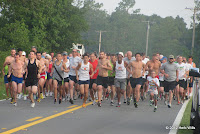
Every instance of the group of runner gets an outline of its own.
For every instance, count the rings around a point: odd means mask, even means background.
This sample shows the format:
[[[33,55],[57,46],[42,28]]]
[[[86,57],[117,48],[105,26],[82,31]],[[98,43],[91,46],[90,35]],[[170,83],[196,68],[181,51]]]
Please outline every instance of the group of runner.
[[[104,52],[100,52],[98,57],[96,53],[87,54],[87,53],[81,56],[77,49],[73,49],[72,53],[68,55],[68,52],[57,53],[55,57],[53,52],[49,54],[38,52],[36,47],[32,47],[32,48],[26,59],[26,53],[21,49],[16,50],[12,48],[10,56],[6,57],[2,70],[6,87],[7,98],[11,97],[11,103],[17,107],[17,98],[21,98],[22,88],[24,92],[24,99],[26,100],[27,94],[26,96],[27,89],[29,94],[28,97],[31,101],[31,107],[35,107],[35,100],[40,101],[48,96],[54,96],[54,103],[59,102],[59,104],[63,101],[68,100],[72,105],[79,96],[83,101],[83,107],[86,107],[86,102],[88,99],[93,101],[94,106],[97,98],[97,105],[101,108],[101,102],[108,97],[111,101],[109,105],[113,106],[115,98],[117,99],[116,107],[121,107],[121,96],[124,95],[124,103],[130,106],[132,99],[135,107],[138,108],[138,103],[141,98],[142,102],[147,96],[148,93],[150,97],[150,106],[154,105],[154,113],[157,109],[157,101],[164,99],[165,104],[171,109],[172,99],[177,99],[178,104],[183,104],[184,100],[190,96],[193,84],[193,78],[189,76],[189,70],[196,67],[196,66],[191,55],[188,60],[184,57],[178,55],[176,59],[173,55],[166,57],[158,53],[153,55],[151,60],[146,57],[144,53],[137,53],[133,56],[131,50],[124,54],[121,51],[116,54],[107,54]]]

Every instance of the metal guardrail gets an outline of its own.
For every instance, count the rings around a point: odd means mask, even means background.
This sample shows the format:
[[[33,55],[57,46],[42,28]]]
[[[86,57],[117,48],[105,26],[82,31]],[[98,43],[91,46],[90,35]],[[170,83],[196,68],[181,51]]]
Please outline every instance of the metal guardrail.
[[[194,134],[200,134],[200,113],[199,111],[200,107],[199,109],[200,104],[199,106],[200,102],[200,79],[196,77],[194,77],[193,89],[192,104],[191,111],[190,122],[190,126],[194,126],[195,127]]]

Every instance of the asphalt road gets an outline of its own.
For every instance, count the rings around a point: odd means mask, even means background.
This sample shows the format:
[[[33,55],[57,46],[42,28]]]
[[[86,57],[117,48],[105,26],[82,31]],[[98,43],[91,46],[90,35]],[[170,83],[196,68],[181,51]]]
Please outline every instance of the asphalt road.
[[[165,126],[172,126],[173,123],[182,105],[177,105],[177,102],[173,101],[172,106],[173,107],[169,109],[165,104],[164,106],[164,101],[158,101],[158,108],[157,112],[153,112],[153,106],[149,106],[149,100],[140,101],[137,110],[134,106],[132,102],[129,106],[126,104],[122,104],[120,108],[114,106],[110,106],[110,101],[106,100],[102,102],[102,107],[99,108],[97,105],[93,106],[91,102],[88,102],[88,106],[85,108],[81,108],[82,100],[79,99],[75,101],[74,105],[72,105],[68,102],[63,102],[60,104],[53,104],[53,98],[49,97],[37,103],[35,108],[30,108],[30,101],[18,100],[18,106],[16,107],[11,104],[9,100],[3,101],[0,102],[0,134],[8,134],[12,133],[19,134],[131,134],[168,134],[169,130]]]

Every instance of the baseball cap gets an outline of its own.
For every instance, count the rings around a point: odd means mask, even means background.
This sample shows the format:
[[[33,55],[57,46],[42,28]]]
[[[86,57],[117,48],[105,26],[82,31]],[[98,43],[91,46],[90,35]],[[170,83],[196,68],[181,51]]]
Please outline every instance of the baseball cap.
[[[159,60],[161,61],[165,59],[168,59],[166,58],[168,57],[164,56]]]
[[[122,55],[124,58],[124,56],[123,52],[119,52],[118,55]]]
[[[68,54],[69,53],[66,52],[62,53],[63,56],[68,55]]]
[[[24,51],[23,50],[22,55],[25,55],[26,57],[26,52]]]
[[[174,59],[174,55],[169,55],[169,59]]]

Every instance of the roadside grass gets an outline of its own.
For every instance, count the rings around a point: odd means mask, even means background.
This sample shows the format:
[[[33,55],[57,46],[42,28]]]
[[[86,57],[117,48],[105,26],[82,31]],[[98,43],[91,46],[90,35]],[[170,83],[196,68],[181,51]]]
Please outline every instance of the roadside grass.
[[[6,91],[4,81],[4,80],[1,76],[0,81],[0,100],[7,98],[6,97]]]
[[[186,127],[190,126],[190,117],[192,104],[192,100],[191,98],[186,108],[182,119],[180,125],[182,127]],[[193,130],[183,129],[178,129],[178,133],[176,134],[193,134]]]

